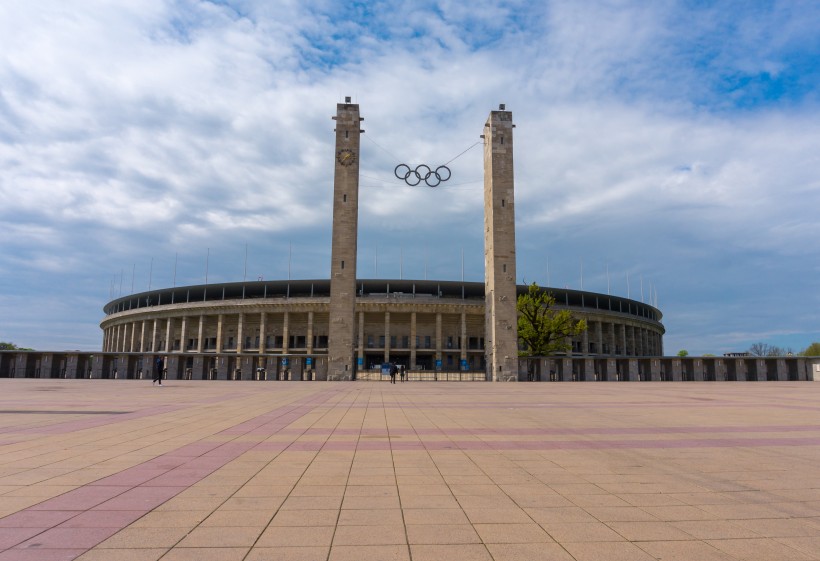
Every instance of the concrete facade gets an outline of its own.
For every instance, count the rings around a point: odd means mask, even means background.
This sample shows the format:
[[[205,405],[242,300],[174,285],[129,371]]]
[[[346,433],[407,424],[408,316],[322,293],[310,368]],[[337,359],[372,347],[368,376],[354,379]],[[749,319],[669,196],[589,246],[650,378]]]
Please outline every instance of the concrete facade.
[[[517,379],[518,347],[516,299],[516,272],[512,114],[501,106],[500,110],[491,112],[483,130],[484,148],[484,211],[485,267],[486,361],[492,381],[512,381]]]
[[[212,354],[189,352],[153,353],[131,352],[74,352],[0,351],[0,378],[77,379],[151,379],[156,357],[163,356],[165,370],[162,378],[172,380],[243,381],[313,381],[327,378],[327,356],[323,354],[291,354],[235,352]],[[547,382],[776,382],[820,380],[816,369],[817,359],[804,357],[748,357],[738,358],[716,357],[571,357],[522,358],[517,361],[518,381]],[[446,368],[442,370],[411,369],[407,378],[411,381],[482,381],[486,379],[482,371],[462,371]],[[365,369],[354,374],[357,380],[385,380],[378,370]],[[531,368],[535,361],[541,362],[540,369]],[[533,378],[530,372],[541,372]]]

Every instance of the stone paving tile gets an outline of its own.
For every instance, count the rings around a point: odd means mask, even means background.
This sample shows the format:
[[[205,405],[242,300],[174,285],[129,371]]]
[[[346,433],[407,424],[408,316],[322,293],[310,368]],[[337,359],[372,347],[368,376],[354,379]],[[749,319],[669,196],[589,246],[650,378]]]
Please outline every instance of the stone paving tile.
[[[737,559],[708,544],[700,541],[663,541],[651,542],[641,542],[636,545],[654,558],[666,561],[734,561]]]
[[[81,381],[1,380],[4,398],[23,408],[41,398],[36,389],[46,383],[65,389],[49,398],[56,412],[80,398],[85,407],[119,411],[124,414],[90,420],[43,413],[36,426],[0,417],[6,440],[0,440],[0,561],[122,560],[241,559],[252,561],[283,559],[470,559],[521,560],[654,559],[675,560],[819,559],[820,499],[820,385],[800,384],[425,384],[408,385],[307,383],[269,384],[173,383],[161,393],[138,381]]]
[[[228,547],[219,547],[177,547],[168,551],[166,555],[162,557],[162,561],[243,561],[250,548]]]
[[[558,544],[552,543],[528,543],[524,544],[487,544],[486,546],[494,561],[575,561],[563,547]]]
[[[657,561],[655,556],[650,555],[635,544],[624,541],[620,542],[568,543],[563,545],[575,561]]]
[[[565,543],[616,541],[622,541],[626,539],[606,525],[600,522],[578,522],[576,523],[542,523],[541,526],[556,542]]]
[[[706,543],[735,558],[747,561],[769,561],[773,560],[784,561],[805,561],[817,559],[816,555],[804,552],[800,549],[790,547],[776,540],[765,538],[708,540]]]
[[[482,544],[462,545],[426,545],[412,544],[410,548],[413,561],[451,561],[455,560],[464,561],[494,561],[486,547]]]
[[[165,548],[157,549],[94,549],[90,550],[76,558],[76,561],[158,561],[168,550]]]

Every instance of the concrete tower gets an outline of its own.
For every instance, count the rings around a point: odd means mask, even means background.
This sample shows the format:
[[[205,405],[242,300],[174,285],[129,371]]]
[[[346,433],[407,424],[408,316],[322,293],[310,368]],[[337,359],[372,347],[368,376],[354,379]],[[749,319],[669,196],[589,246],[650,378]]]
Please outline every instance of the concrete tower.
[[[344,104],[337,104],[336,125],[336,136],[332,240],[332,252],[329,317],[328,368],[328,380],[351,380],[354,372],[353,355],[354,347],[356,283],[357,235],[359,178],[360,126],[359,105],[350,103],[350,98],[346,96]]]
[[[505,110],[505,105],[500,105],[499,110],[491,112],[484,128],[484,194],[485,216],[485,312],[486,363],[492,381],[517,381],[518,360],[516,293],[516,272],[513,149],[513,125],[511,112]]]

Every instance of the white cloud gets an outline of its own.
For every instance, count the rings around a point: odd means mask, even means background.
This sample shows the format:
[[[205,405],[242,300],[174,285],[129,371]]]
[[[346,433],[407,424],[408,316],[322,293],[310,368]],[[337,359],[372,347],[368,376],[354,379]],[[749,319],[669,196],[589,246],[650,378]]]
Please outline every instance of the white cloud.
[[[170,279],[170,255],[181,255],[178,278],[200,283],[206,247],[211,249],[211,275],[237,280],[236,250],[251,242],[265,278],[286,274],[287,243],[298,245],[293,269],[313,278],[327,275],[334,104],[351,94],[361,105],[363,121],[360,271],[367,275],[378,244],[381,274],[398,276],[398,247],[403,254],[405,274],[428,274],[459,278],[462,246],[469,279],[482,279],[482,166],[479,146],[452,162],[452,181],[437,190],[405,187],[391,174],[398,163],[439,165],[475,143],[489,111],[504,102],[514,112],[520,269],[544,276],[543,258],[548,254],[556,284],[576,283],[579,258],[584,258],[588,289],[605,291],[605,263],[622,288],[626,272],[654,279],[667,314],[667,341],[685,340],[690,351],[708,352],[714,333],[703,339],[692,308],[711,318],[712,308],[728,310],[739,300],[763,301],[780,268],[791,267],[789,293],[805,300],[813,287],[801,267],[815,257],[817,188],[817,70],[806,62],[818,53],[818,10],[813,4],[693,8],[674,2],[457,2],[347,4],[322,1],[224,4],[162,1],[117,4],[74,1],[0,6],[0,228],[11,234],[0,268],[12,281],[47,271],[64,276],[60,284],[99,304],[77,315],[96,324],[113,274],[138,262],[140,283],[147,286],[149,260],[165,261],[152,286]],[[725,333],[776,333],[778,328],[740,329],[727,318]],[[813,336],[809,320],[798,320],[794,338]],[[802,307],[786,303],[786,315],[800,314]],[[24,314],[7,303],[4,318]],[[760,324],[779,321],[773,313],[761,315]]]

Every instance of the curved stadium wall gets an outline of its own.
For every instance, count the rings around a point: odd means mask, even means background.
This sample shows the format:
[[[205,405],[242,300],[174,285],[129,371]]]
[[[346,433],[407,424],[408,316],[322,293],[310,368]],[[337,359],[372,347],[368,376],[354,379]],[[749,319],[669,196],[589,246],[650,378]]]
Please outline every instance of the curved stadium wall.
[[[122,297],[105,304],[103,351],[123,353],[256,354],[261,356],[310,357],[305,368],[315,367],[327,352],[327,342],[332,323],[329,316],[330,280],[299,280],[295,281],[258,281],[165,288]],[[382,362],[394,361],[416,371],[484,371],[485,334],[484,284],[479,282],[390,280],[361,280],[357,282],[356,314],[357,334],[354,351],[359,371],[377,369]],[[569,309],[575,318],[587,320],[588,330],[572,341],[571,356],[582,357],[610,356],[631,357],[663,356],[662,312],[653,306],[627,298],[575,290],[550,288],[559,309]],[[518,285],[518,294],[526,292],[528,286]]]

